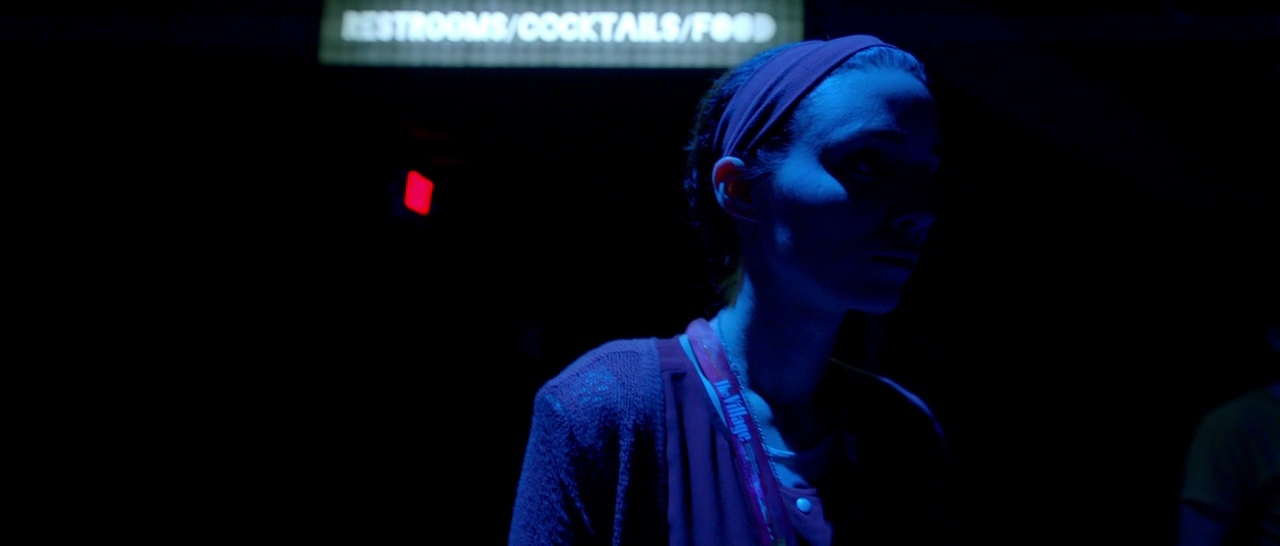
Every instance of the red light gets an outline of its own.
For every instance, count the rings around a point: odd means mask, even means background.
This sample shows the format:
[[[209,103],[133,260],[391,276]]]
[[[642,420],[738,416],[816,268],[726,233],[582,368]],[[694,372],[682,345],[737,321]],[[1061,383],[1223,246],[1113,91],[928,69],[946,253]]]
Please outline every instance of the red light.
[[[434,183],[416,171],[410,170],[407,176],[405,186],[404,204],[409,209],[420,215],[425,216],[430,212],[431,200],[434,187]]]

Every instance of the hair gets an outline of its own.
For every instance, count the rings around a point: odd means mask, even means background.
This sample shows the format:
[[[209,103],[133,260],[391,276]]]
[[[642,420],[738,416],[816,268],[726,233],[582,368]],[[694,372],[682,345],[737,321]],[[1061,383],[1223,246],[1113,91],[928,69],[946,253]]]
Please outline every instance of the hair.
[[[716,128],[731,99],[753,75],[773,57],[797,44],[793,43],[772,48],[756,55],[720,76],[699,102],[691,139],[685,149],[687,156],[684,185],[689,201],[689,223],[697,231],[707,257],[708,274],[717,296],[710,306],[712,312],[720,306],[732,304],[741,286],[742,274],[737,236],[731,218],[721,209],[715,197],[711,179],[714,164],[725,154],[714,146]],[[745,175],[748,180],[768,180],[777,164],[786,153],[795,130],[792,123],[796,107],[761,139],[762,144],[756,150],[748,150],[741,159],[746,166]],[[824,78],[856,70],[877,68],[901,70],[928,84],[923,65],[911,54],[893,47],[871,47],[856,53]],[[798,103],[804,105],[808,95]]]

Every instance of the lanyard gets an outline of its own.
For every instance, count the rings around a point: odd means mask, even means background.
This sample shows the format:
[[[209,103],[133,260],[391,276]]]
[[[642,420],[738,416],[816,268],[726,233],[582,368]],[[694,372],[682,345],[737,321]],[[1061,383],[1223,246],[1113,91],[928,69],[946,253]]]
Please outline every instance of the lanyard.
[[[768,546],[793,545],[798,543],[792,531],[779,486],[763,444],[757,424],[750,413],[736,377],[732,372],[718,336],[706,320],[699,318],[690,324],[686,332],[700,367],[719,398],[725,423],[733,437],[732,445],[738,475],[743,481],[749,502],[751,514],[764,544]]]

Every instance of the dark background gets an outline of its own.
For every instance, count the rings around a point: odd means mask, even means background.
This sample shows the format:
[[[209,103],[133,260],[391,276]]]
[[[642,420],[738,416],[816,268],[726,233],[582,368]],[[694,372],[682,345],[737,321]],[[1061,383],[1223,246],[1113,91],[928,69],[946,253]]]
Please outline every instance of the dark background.
[[[18,469],[27,519],[52,536],[75,533],[168,542],[206,536],[434,540],[459,533],[475,543],[504,543],[535,389],[582,352],[611,338],[673,335],[703,310],[708,293],[699,252],[682,220],[682,155],[697,100],[716,70],[407,69],[318,66],[319,3],[207,1],[161,11],[106,3],[10,11],[0,19],[8,113],[7,194],[14,371],[34,372],[32,382],[15,381],[13,450],[29,456]],[[807,36],[873,33],[916,54],[928,66],[943,118],[949,193],[920,269],[890,327],[884,370],[931,402],[954,447],[957,534],[983,544],[1158,544],[1172,541],[1183,452],[1199,414],[1278,373],[1262,344],[1257,315],[1275,300],[1280,17],[1239,2],[969,2],[807,2]],[[437,182],[435,210],[424,220],[397,214],[395,185],[413,167]]]

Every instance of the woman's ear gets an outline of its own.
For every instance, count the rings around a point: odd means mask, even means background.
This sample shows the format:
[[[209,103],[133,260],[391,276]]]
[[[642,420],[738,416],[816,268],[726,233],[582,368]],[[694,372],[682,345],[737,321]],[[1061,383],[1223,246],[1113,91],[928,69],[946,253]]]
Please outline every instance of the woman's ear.
[[[716,199],[721,208],[734,217],[752,222],[756,222],[756,211],[750,182],[745,178],[745,163],[737,157],[725,156],[718,160],[714,165],[712,173],[712,183]]]

